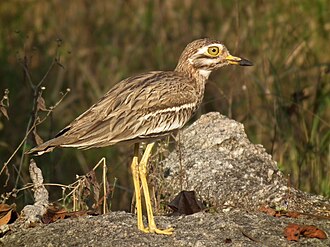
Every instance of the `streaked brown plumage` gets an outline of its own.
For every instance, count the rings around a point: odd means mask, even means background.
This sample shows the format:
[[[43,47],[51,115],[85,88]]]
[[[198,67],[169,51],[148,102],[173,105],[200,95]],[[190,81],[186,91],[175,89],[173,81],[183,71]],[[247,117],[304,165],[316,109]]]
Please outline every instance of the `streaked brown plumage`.
[[[145,140],[154,139],[184,126],[202,102],[206,81],[212,71],[229,64],[246,65],[253,65],[247,60],[232,56],[225,47],[219,41],[207,39],[200,39],[192,42],[185,48],[174,71],[157,71],[145,73],[128,78],[120,82],[107,92],[100,100],[61,131],[52,139],[30,150],[29,153],[41,154],[51,151],[56,147],[75,147],[84,149],[107,146],[122,142],[132,142],[136,143]],[[171,234],[157,228],[149,223],[149,228],[144,228],[139,222],[139,228],[144,231]],[[143,178],[134,178],[135,189],[137,193],[138,180]],[[132,172],[138,172],[135,167],[133,159]],[[151,151],[152,146],[147,150]],[[148,219],[150,220],[148,211]]]
[[[183,77],[176,72],[151,72],[131,77],[118,84],[93,106],[60,132],[55,139],[50,140],[44,147],[49,147],[56,146],[86,148],[107,146],[112,145],[118,142],[129,141],[139,141],[151,137],[155,137],[166,132],[182,127],[185,122],[189,120],[192,110],[197,107],[196,103],[201,96],[197,95],[194,88],[190,83],[191,79]],[[178,115],[174,115],[170,109],[174,107],[181,107]],[[174,83],[180,81],[185,83]]]

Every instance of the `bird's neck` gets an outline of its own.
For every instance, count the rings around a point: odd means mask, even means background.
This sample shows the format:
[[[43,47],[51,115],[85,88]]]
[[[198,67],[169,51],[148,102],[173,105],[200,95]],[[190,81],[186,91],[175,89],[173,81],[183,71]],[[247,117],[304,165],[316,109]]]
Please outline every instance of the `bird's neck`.
[[[200,68],[196,68],[187,60],[184,62],[179,61],[178,65],[176,66],[175,71],[184,74],[188,77],[190,77],[196,80],[197,83],[201,84],[205,84],[208,79],[211,72],[211,71],[206,69]]]
[[[175,71],[185,75],[186,76],[193,79],[192,81],[191,79],[192,86],[196,89],[198,100],[199,101],[195,103],[198,105],[202,102],[204,95],[206,81],[207,81],[211,72],[211,71],[203,69],[197,69],[191,64],[186,60],[186,63],[180,63],[180,61],[175,69]]]

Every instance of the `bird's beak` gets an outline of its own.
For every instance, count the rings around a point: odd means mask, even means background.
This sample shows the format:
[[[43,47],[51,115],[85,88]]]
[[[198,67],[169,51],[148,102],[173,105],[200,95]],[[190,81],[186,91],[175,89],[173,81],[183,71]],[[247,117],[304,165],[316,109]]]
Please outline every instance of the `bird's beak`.
[[[231,56],[233,55],[229,55],[224,59],[227,59],[225,60],[229,62],[228,63],[233,65],[248,66],[252,66],[253,64],[253,63],[245,59],[239,57]]]

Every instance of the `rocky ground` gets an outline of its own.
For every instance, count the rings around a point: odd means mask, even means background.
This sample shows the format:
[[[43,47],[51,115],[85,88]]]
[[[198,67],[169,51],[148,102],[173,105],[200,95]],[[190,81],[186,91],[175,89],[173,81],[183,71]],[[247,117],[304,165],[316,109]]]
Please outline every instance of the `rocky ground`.
[[[171,236],[164,236],[152,234],[145,234],[137,230],[135,226],[136,220],[134,215],[123,212],[113,212],[107,215],[82,217],[71,219],[62,220],[48,225],[40,225],[34,228],[22,229],[7,235],[0,240],[0,246],[32,246],[36,247],[75,246],[114,246],[118,247],[137,246],[162,246],[167,247],[182,246],[186,247],[191,246],[201,247],[214,246],[304,246],[330,246],[330,239],[322,240],[311,238],[300,238],[299,242],[293,242],[286,240],[283,234],[284,230],[288,223],[293,223],[315,225],[322,229],[329,234],[330,226],[329,220],[321,220],[313,218],[309,219],[305,217],[297,219],[287,218],[275,218],[262,213],[254,213],[236,210],[225,213],[198,213],[186,216],[168,217],[156,217],[156,221],[160,227],[166,227],[170,226],[175,227],[175,233]]]
[[[164,189],[171,197],[182,190],[194,190],[200,200],[204,201],[212,210],[184,216],[160,216],[155,218],[160,228],[175,227],[174,235],[166,236],[151,234],[145,234],[137,230],[135,215],[123,212],[113,212],[107,215],[93,216],[88,216],[62,220],[46,225],[38,224],[34,227],[24,228],[14,224],[9,226],[11,230],[7,232],[0,240],[0,246],[133,246],[283,246],[330,246],[330,238],[324,239],[300,237],[298,241],[288,241],[284,235],[284,229],[291,223],[302,225],[313,225],[325,232],[326,236],[330,234],[330,200],[319,196],[314,196],[288,187],[288,183],[277,168],[276,164],[260,145],[251,144],[246,135],[242,125],[217,113],[211,113],[205,115],[181,133],[180,155],[176,152],[171,153],[167,160],[163,164],[167,173],[163,182]],[[260,206],[265,206],[302,213],[298,218],[286,217],[275,217],[259,211]]]

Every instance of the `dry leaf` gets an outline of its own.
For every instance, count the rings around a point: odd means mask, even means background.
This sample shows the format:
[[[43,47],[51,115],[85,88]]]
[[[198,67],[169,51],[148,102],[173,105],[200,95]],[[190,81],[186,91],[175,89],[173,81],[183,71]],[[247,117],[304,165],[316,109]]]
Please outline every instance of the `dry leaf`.
[[[284,232],[284,236],[288,239],[286,240],[293,241],[298,241],[300,236],[300,229],[299,225],[295,224],[290,224],[285,228]]]
[[[306,225],[290,224],[285,228],[284,233],[285,237],[290,241],[298,241],[301,235],[305,237],[312,238],[326,239],[327,237],[324,231],[321,230],[314,226]]]
[[[15,207],[10,206],[6,204],[0,204],[0,226],[3,225],[5,225],[12,222],[17,218],[17,214],[15,210]]]
[[[47,111],[46,104],[44,99],[40,94],[37,99],[37,110],[46,111]]]
[[[88,199],[92,199],[93,200],[93,204],[92,208],[95,209],[97,209],[99,205],[100,191],[101,186],[97,180],[96,175],[94,170],[91,170],[90,172],[86,174],[86,178],[84,182],[85,185],[83,189],[84,189],[84,198],[83,198],[87,203]]]
[[[9,118],[7,110],[4,106],[0,105],[0,110],[3,115],[7,118],[8,121],[9,119]]]
[[[10,206],[7,204],[0,204],[0,216],[1,214],[2,213],[8,211],[12,209],[11,206]]]
[[[64,216],[68,213],[65,209],[54,206],[49,206],[47,209],[47,210],[46,214],[43,215],[42,220],[43,223],[46,224],[52,223],[60,219],[62,219],[67,218]]]
[[[306,237],[313,238],[326,239],[327,237],[324,231],[321,230],[314,226],[301,226],[301,234]]]
[[[259,211],[267,214],[271,216],[275,216],[276,214],[276,210],[273,209],[268,207],[269,206],[261,206],[259,209]]]
[[[298,212],[293,211],[290,211],[286,212],[285,216],[291,218],[298,218],[301,214]]]
[[[77,217],[89,215],[95,213],[90,213],[85,210],[80,211],[68,212],[65,209],[56,207],[54,206],[50,206],[47,210],[46,214],[42,217],[42,221],[45,225],[46,224],[52,223],[58,220],[70,218],[77,218]]]
[[[195,191],[182,191],[167,205],[174,211],[171,215],[179,215],[183,214],[188,215],[193,214],[197,212],[199,212],[204,209],[204,205],[196,198],[196,194]]]
[[[267,206],[261,206],[259,209],[260,212],[263,212],[271,216],[278,217],[282,217],[297,218],[301,215],[299,214],[301,213],[293,211],[277,210],[270,208]]]
[[[9,106],[9,90],[7,89],[5,89],[3,98],[1,99],[0,104],[0,111],[7,119],[8,121],[9,119],[9,118],[8,114],[7,109]]]
[[[12,210],[9,210],[6,214],[1,217],[0,218],[0,225],[3,225],[8,224],[11,218],[12,212]]]
[[[43,140],[37,133],[36,128],[33,129],[33,134],[35,141],[37,145],[41,145],[44,141]]]

